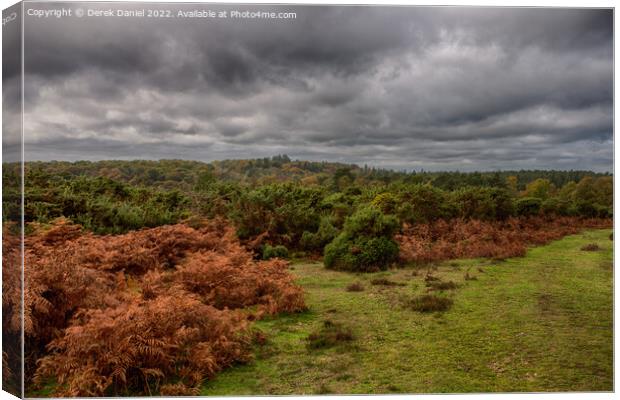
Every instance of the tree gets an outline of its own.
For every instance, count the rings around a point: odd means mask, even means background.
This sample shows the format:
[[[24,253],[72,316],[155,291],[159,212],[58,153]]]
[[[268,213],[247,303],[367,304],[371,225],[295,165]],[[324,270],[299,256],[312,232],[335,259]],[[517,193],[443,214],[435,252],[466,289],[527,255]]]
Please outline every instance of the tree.
[[[550,197],[555,193],[555,186],[547,179],[538,178],[532,182],[526,185],[526,189],[524,193],[525,197],[532,197],[537,198],[544,201]]]
[[[597,203],[603,206],[608,207],[613,207],[613,177],[600,177],[595,180],[593,187],[597,195]]]
[[[506,178],[506,186],[511,196],[516,197],[516,196],[518,192],[518,180],[517,176],[511,175]]]

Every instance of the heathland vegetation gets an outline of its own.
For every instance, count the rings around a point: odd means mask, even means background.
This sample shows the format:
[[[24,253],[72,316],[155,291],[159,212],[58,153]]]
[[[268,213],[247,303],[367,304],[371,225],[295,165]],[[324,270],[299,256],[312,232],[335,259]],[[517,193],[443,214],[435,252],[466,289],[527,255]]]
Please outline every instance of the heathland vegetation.
[[[542,245],[589,228],[610,228],[613,214],[613,176],[585,171],[400,172],[326,162],[291,161],[286,155],[264,159],[209,162],[171,161],[32,162],[25,165],[25,334],[27,391],[41,395],[85,396],[143,394],[196,394],[224,368],[252,361],[256,349],[277,338],[287,321],[308,318],[340,306],[315,303],[316,287],[333,287],[327,275],[337,273],[347,289],[335,299],[365,291],[371,286],[393,294],[367,300],[399,306],[398,313],[437,314],[460,308],[452,293],[477,277],[468,268],[459,280],[442,278],[434,271],[449,260],[487,258],[495,264],[490,268],[502,275],[502,260],[524,256],[530,246]],[[3,322],[9,329],[4,340],[17,342],[19,333],[19,274],[11,262],[19,250],[19,242],[11,233],[20,216],[19,177],[17,164],[3,164],[4,277]],[[335,346],[358,347],[360,335],[373,348],[371,333],[355,331],[346,322],[327,318],[302,339],[307,352],[319,351]],[[424,282],[425,292],[407,290],[409,283],[389,279],[414,273]],[[440,390],[437,386],[402,387],[395,383],[395,390]],[[3,353],[6,371],[15,363],[18,355]],[[275,393],[303,393],[274,383]],[[521,260],[523,272],[535,268]],[[257,386],[258,394],[273,393]],[[401,346],[412,345],[404,335]],[[381,384],[372,390],[386,391]]]

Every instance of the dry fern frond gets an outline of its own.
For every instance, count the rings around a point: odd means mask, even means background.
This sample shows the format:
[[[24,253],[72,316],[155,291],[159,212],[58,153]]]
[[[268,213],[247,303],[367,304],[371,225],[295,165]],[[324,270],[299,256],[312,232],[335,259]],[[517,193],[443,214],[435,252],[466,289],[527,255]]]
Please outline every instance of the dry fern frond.
[[[250,360],[251,338],[246,308],[258,306],[258,315],[305,310],[302,290],[294,284],[284,260],[256,261],[237,239],[232,228],[221,223],[206,222],[197,229],[181,224],[143,230],[115,236],[95,236],[66,221],[59,221],[49,229],[40,229],[25,239],[25,300],[26,368],[35,383],[43,383],[52,376],[59,383],[57,396],[90,396],[144,394],[180,395],[197,393],[196,386],[231,364]],[[4,321],[16,335],[19,331],[19,290],[8,286],[3,294],[9,301],[3,302]],[[4,266],[9,265],[10,257],[19,256],[19,240],[5,234]],[[11,270],[5,273],[6,283],[19,283],[20,275]]]
[[[603,228],[611,226],[611,220],[603,219],[585,219],[574,217],[557,217],[553,218],[535,217],[524,217],[492,222],[460,219],[449,221],[438,220],[430,224],[418,224],[414,226],[405,226],[402,234],[395,236],[400,248],[400,257],[406,262],[426,263],[458,258],[470,258],[485,257],[501,259],[525,255],[527,247],[531,245],[542,245],[587,228]]]

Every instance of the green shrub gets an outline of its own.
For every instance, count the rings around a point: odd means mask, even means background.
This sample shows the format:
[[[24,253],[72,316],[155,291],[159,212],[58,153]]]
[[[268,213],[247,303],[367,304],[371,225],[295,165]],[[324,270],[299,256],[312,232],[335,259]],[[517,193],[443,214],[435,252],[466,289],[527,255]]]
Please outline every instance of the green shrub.
[[[281,245],[272,246],[267,243],[263,248],[262,255],[262,259],[267,260],[273,258],[280,258],[284,259],[288,258],[289,253],[288,250],[285,246]]]
[[[236,225],[238,236],[242,239],[251,238],[268,231],[270,239],[279,244],[299,243],[304,231],[312,232],[318,229],[320,217],[318,212],[320,203],[323,197],[323,189],[311,188],[305,188],[299,185],[291,184],[274,184],[261,187],[241,193],[232,206],[230,217]]]
[[[542,199],[530,197],[526,197],[521,199],[517,200],[515,206],[517,215],[522,216],[529,216],[538,215],[540,212],[542,203]]]
[[[385,215],[375,207],[367,206],[359,210],[350,217],[345,220],[343,232],[353,237],[379,237],[383,236],[391,238],[399,228],[398,220],[393,215]]]
[[[83,225],[85,229],[101,234],[122,233],[132,230],[174,223],[191,215],[188,209],[189,199],[178,190],[164,191],[133,186],[104,177],[94,177],[81,176],[70,180],[58,179],[48,187],[31,188],[26,194],[26,213],[27,221],[48,222],[61,216]]]
[[[548,198],[541,203],[541,212],[546,215],[549,215],[560,214],[560,203],[558,199],[556,198]]]
[[[322,217],[317,232],[314,233],[306,231],[302,234],[299,244],[302,249],[310,251],[320,251],[338,235],[338,231],[332,223],[330,217]]]
[[[324,263],[327,268],[341,270],[355,270],[357,265],[357,261],[356,257],[353,253],[352,247],[349,238],[346,234],[342,233],[324,248]]]
[[[541,206],[541,210],[543,214],[548,215],[554,215],[569,216],[578,214],[576,206],[568,200],[558,197],[552,197],[542,202]]]
[[[603,218],[613,218],[613,207],[609,207],[601,205],[597,205],[598,217]]]
[[[401,206],[397,212],[402,221],[410,223],[426,223],[434,221],[438,219],[446,219],[452,217],[454,213],[452,205],[448,200],[447,193],[440,189],[434,187],[429,184],[416,184],[403,189],[400,195]]]
[[[357,264],[371,269],[375,269],[372,267],[379,267],[379,269],[385,269],[397,259],[399,252],[399,247],[395,241],[388,237],[377,237],[366,240],[357,240],[357,245],[360,250],[357,259]]]
[[[385,215],[379,210],[373,207],[366,207],[359,210],[345,221],[343,231],[330,243],[324,249],[324,262],[327,268],[341,270],[369,272],[384,269],[397,260],[399,249],[397,244],[392,238],[399,226],[398,222],[394,216]]]
[[[514,205],[509,193],[506,189],[499,188],[477,187],[465,187],[456,191],[451,194],[451,199],[454,208],[458,210],[458,214],[461,218],[488,220],[504,220],[514,214]]]
[[[396,213],[399,202],[397,198],[393,193],[389,192],[385,192],[379,194],[375,196],[371,203],[371,204],[380,210],[384,213],[391,214]]]
[[[302,249],[306,250],[310,250],[314,249],[317,242],[316,237],[316,233],[308,232],[309,231],[304,231],[300,239],[300,240],[299,244]]]
[[[593,203],[586,201],[577,201],[575,205],[577,213],[580,216],[591,218],[592,218],[596,217],[599,211],[594,203]]]
[[[489,220],[494,218],[495,214],[495,204],[490,194],[490,190],[488,188],[476,187],[468,187],[457,190],[451,194],[452,199],[459,211],[459,215],[464,218],[471,219],[480,219]]]
[[[497,188],[492,188],[490,195],[494,203],[495,207],[495,213],[494,218],[500,220],[504,220],[514,215],[515,213],[515,207],[513,199],[507,189]]]
[[[606,207],[599,204],[594,204],[595,214],[594,216],[600,218],[609,218],[613,217],[612,207]]]
[[[354,206],[357,200],[357,196],[348,196],[344,193],[334,193],[326,197],[321,201],[320,206],[321,210],[330,213],[331,217],[331,221],[334,226],[340,228],[342,227],[346,218],[353,212]]]

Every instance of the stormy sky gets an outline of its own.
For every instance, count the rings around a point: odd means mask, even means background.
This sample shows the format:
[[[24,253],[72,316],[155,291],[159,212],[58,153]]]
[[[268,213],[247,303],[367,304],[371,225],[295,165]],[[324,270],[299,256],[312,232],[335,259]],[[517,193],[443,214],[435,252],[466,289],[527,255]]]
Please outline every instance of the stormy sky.
[[[25,17],[25,151],[27,160],[167,159],[172,158],[203,160],[254,158],[286,153],[293,159],[341,161],[388,168],[413,170],[582,169],[611,172],[613,160],[613,16],[610,10],[563,9],[378,7],[161,5],[154,7],[176,10],[255,10],[297,13],[296,19],[278,20],[256,19],[41,18]],[[118,9],[120,5],[90,4],[84,8]],[[18,78],[18,67],[8,71],[5,79]],[[137,4],[123,9],[143,9],[146,4]]]

